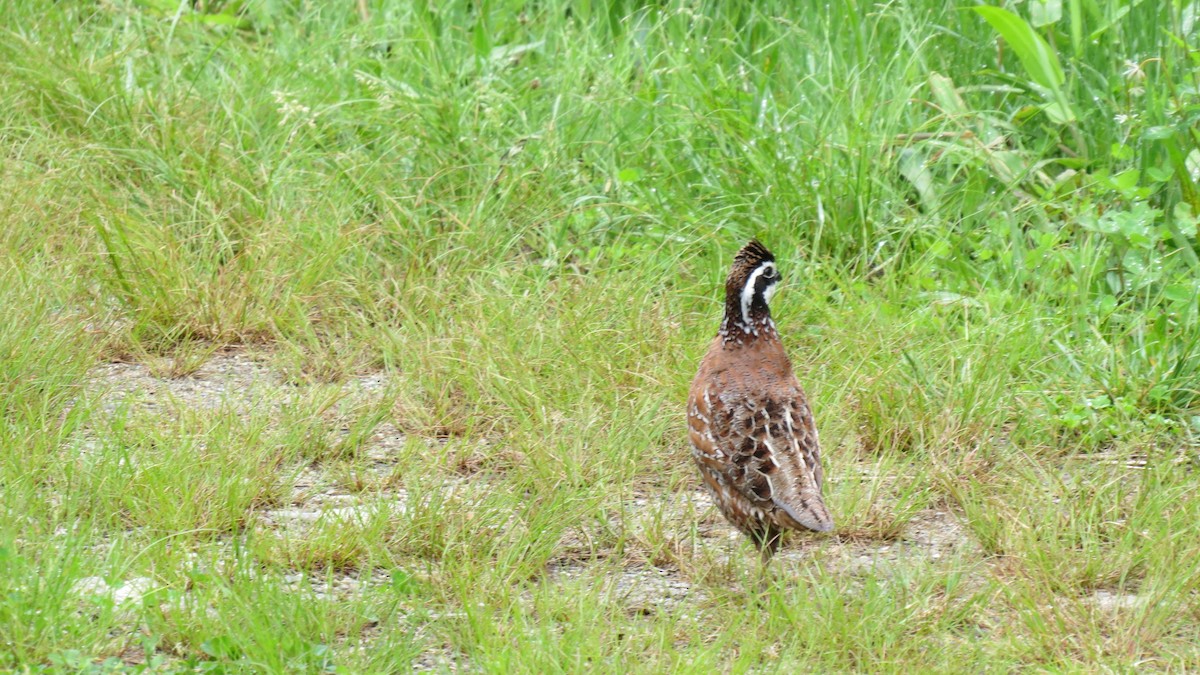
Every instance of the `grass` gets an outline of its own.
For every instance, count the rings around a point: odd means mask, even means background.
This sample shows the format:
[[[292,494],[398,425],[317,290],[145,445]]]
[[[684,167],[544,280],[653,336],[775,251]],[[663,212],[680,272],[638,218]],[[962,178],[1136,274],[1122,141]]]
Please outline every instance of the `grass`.
[[[1195,3],[1062,2],[1014,4],[1015,15],[973,12],[967,3],[666,2],[302,3],[267,0],[176,2],[122,0],[0,5],[0,581],[0,669],[22,672],[396,672],[417,667],[511,673],[1200,669],[1200,503],[1194,470],[1200,422],[1200,281]],[[698,499],[681,413],[689,380],[719,321],[719,290],[733,252],[753,235],[775,250],[785,279],[774,313],[816,411],[837,530],[833,537],[792,537],[764,580],[755,556]]]

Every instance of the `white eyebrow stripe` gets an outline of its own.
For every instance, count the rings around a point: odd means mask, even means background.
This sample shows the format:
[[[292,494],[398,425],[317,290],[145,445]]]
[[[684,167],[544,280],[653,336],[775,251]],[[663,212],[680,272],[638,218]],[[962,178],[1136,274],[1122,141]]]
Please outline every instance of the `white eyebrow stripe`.
[[[755,285],[758,277],[762,275],[768,268],[775,270],[775,264],[768,261],[756,268],[748,278],[746,283],[741,292],[741,306],[743,322],[746,327],[751,326],[751,321],[749,316],[749,312],[753,297]],[[765,296],[765,300],[770,298]]]

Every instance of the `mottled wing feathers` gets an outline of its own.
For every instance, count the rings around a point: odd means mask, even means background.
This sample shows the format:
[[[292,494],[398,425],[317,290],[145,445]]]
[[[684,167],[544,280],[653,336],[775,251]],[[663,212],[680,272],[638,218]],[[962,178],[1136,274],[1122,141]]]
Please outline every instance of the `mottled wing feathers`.
[[[799,388],[792,377],[792,386],[776,387],[774,392],[760,391],[754,395],[739,386],[721,387],[726,393],[714,394],[714,382],[697,382],[689,409],[689,433],[696,459],[702,470],[714,474],[710,478],[732,497],[744,500],[742,504],[731,504],[730,508],[744,510],[745,514],[732,514],[722,505],[727,517],[742,530],[753,529],[736,522],[741,518],[768,521],[783,528],[828,531],[832,529],[832,520],[821,496],[822,474],[817,436],[810,411]]]

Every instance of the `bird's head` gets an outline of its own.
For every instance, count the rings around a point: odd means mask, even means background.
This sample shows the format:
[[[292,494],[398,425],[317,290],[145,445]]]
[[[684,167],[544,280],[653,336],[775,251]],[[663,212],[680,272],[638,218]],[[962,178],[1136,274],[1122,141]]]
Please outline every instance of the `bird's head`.
[[[744,333],[757,335],[759,329],[770,327],[769,301],[781,277],[776,266],[774,255],[756,240],[751,240],[736,255],[726,281],[726,305],[724,330],[738,328]]]

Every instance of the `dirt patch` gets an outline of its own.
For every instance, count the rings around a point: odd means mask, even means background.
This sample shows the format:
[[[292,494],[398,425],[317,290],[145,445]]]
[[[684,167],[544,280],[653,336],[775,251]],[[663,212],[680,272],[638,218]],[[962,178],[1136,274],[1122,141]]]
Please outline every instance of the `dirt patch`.
[[[891,542],[840,538],[836,530],[830,535],[802,533],[788,533],[776,558],[786,563],[803,561],[811,558],[815,549],[825,551],[831,559],[844,558],[846,566],[855,567],[877,560],[898,561],[908,559],[939,560],[947,556],[972,549],[976,545],[957,517],[945,509],[929,509],[918,512],[905,526],[900,536]],[[700,489],[668,495],[639,497],[626,504],[626,527],[635,531],[661,527],[681,528],[681,524],[696,523],[696,533],[702,538],[721,541],[741,539],[742,535],[725,520],[706,491]]]
[[[146,365],[135,363],[105,363],[93,369],[87,388],[88,394],[102,398],[101,411],[112,415],[120,406],[131,406],[149,413],[181,408],[215,408],[224,404],[231,404],[240,412],[261,408],[265,403],[278,405],[295,395],[297,388],[284,382],[282,378],[258,359],[247,353],[236,351],[215,354],[191,375],[177,378],[155,377]]]
[[[405,504],[401,495],[396,495],[395,499],[374,499],[367,501],[356,495],[334,494],[325,494],[312,497],[298,506],[264,510],[260,514],[260,518],[264,524],[278,530],[286,530],[294,534],[302,533],[322,520],[334,520],[351,523],[363,523],[380,509],[387,509],[389,513],[400,514],[404,512]]]
[[[1099,590],[1085,600],[1093,605],[1099,610],[1105,612],[1114,612],[1124,610],[1134,610],[1145,606],[1149,599],[1145,596],[1130,594],[1116,593],[1104,590]]]
[[[633,546],[644,550],[627,552],[621,571],[606,582],[629,612],[650,613],[699,610],[705,592],[701,586],[710,582],[706,570],[731,564],[740,556],[751,567],[757,565],[758,556],[742,535],[723,518],[707,492],[699,489],[667,494],[649,494],[631,499],[624,504],[620,517]],[[920,511],[907,523],[898,539],[886,541],[838,538],[836,530],[832,535],[790,533],[768,569],[774,574],[789,578],[806,566],[819,565],[832,573],[855,575],[889,575],[904,568],[952,563],[978,548],[954,513],[939,508]],[[586,564],[578,559],[562,558],[548,568],[546,583],[565,583],[589,574]],[[652,560],[645,550],[656,548],[671,550]]]
[[[677,570],[660,568],[648,565],[624,567],[619,573],[607,578],[604,582],[606,593],[615,598],[631,613],[646,615],[672,613],[684,606],[697,603],[705,596],[704,592],[690,584]],[[561,561],[551,565],[547,572],[545,583],[556,584],[566,584],[592,575],[588,568],[578,563]]]
[[[339,600],[357,595],[368,589],[383,587],[391,582],[387,574],[379,572],[369,574],[355,572],[331,575],[294,573],[284,575],[283,580],[286,588],[293,591],[310,593],[316,600]]]
[[[833,537],[825,538],[799,536],[804,538],[801,544],[786,544],[777,557],[786,564],[802,563],[818,553],[823,563],[834,568],[855,573],[887,573],[900,567],[918,564],[936,564],[942,559],[954,557],[976,549],[976,545],[956,516],[945,510],[929,509],[917,513],[905,526],[899,538],[893,541],[841,540],[835,530]]]
[[[757,555],[724,519],[705,490],[691,489],[671,492],[648,491],[628,499],[613,516],[629,537],[631,551],[598,583],[631,614],[700,613],[708,594],[703,585],[726,582],[720,569],[741,555],[757,565]],[[115,363],[100,365],[92,372],[86,395],[98,399],[100,415],[115,415],[124,410],[171,416],[186,410],[220,410],[240,416],[265,413],[274,420],[286,406],[319,385],[295,384],[270,367],[264,357],[241,351],[217,353],[187,377],[158,377],[142,364]],[[256,511],[257,523],[281,538],[305,538],[326,522],[364,523],[385,509],[391,517],[415,508],[393,475],[411,439],[390,419],[382,419],[351,456],[281,469],[286,502]],[[947,510],[929,509],[916,514],[893,541],[839,538],[836,531],[831,535],[790,534],[769,569],[776,574],[789,575],[816,563],[835,573],[858,575],[887,574],[904,566],[938,564],[977,547],[957,517]],[[375,573],[363,578],[357,570],[309,574],[296,571],[283,574],[284,587],[324,600],[341,600],[390,583],[385,575]],[[583,523],[560,544],[560,557],[548,567],[541,583],[558,586],[597,576],[595,556],[606,557]],[[378,374],[348,379],[338,393],[352,407],[379,401],[391,389],[388,375]],[[413,664],[416,670],[455,670],[465,666],[460,656],[434,644]],[[443,484],[447,491],[486,489],[487,473],[471,464],[476,458],[468,453],[458,480]],[[143,593],[138,578],[119,588],[81,588],[81,595]],[[354,418],[352,413],[333,435],[348,435]],[[85,453],[91,431],[84,428],[81,448]],[[1122,605],[1123,599],[1106,604]]]

